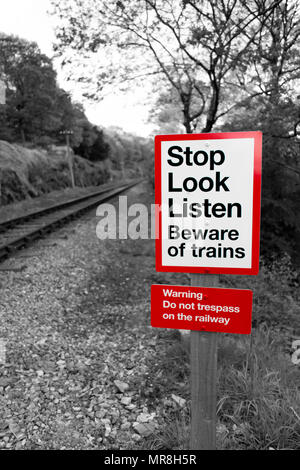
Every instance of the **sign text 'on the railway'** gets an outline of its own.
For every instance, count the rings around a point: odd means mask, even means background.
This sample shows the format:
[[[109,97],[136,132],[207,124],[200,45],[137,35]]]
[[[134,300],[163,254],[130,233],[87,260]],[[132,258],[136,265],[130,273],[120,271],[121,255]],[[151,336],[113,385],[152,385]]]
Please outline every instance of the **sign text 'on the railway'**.
[[[192,330],[224,333],[251,334],[252,292],[249,290],[184,286],[162,285],[152,285],[151,290],[151,325],[155,327]]]

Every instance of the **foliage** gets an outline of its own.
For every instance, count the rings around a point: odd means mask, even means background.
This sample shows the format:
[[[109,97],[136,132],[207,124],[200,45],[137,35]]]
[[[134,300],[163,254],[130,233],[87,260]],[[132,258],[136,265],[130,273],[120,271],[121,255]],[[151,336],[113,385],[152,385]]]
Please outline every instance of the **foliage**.
[[[281,347],[282,341],[279,334],[271,333],[270,329],[262,325],[253,334],[253,341],[248,349],[244,341],[241,347],[244,352],[240,360],[240,366],[229,364],[221,366],[219,377],[220,393],[218,412],[220,421],[219,432],[220,445],[226,449],[258,449],[262,450],[275,449],[299,449],[300,418],[296,411],[299,405],[299,382],[297,372],[289,357],[284,354]],[[237,347],[233,343],[232,348]]]
[[[24,148],[23,146],[0,141],[0,160],[1,186],[1,211],[4,211],[3,205],[8,204],[31,197],[35,197],[45,193],[69,187],[70,185],[70,173],[65,150],[60,147],[52,147],[51,151],[47,151],[40,149],[34,149]],[[105,183],[109,177],[105,162],[96,164],[83,159],[79,156],[74,156],[74,169],[76,184],[78,187],[83,186],[94,186]]]
[[[92,125],[87,121],[83,122],[82,135],[82,140],[78,146],[73,146],[75,153],[91,161],[100,161],[105,159],[109,157],[110,148],[105,139],[103,131]]]
[[[279,326],[284,329],[288,330],[299,329],[298,325],[299,311],[299,284],[300,282],[298,269],[293,266],[293,261],[289,255],[274,258],[276,259],[268,262],[261,259],[260,271],[257,276],[221,276],[222,282],[229,287],[237,288],[249,288],[253,290],[253,325],[256,326],[262,323],[275,327]]]
[[[80,2],[73,0],[52,0],[54,14],[58,23],[56,50],[61,55],[67,76],[81,82],[92,99],[100,99],[108,90],[132,88],[137,82],[150,91],[155,98],[150,118],[156,126],[158,133],[170,133],[219,130],[262,130],[264,135],[262,221],[262,252],[269,257],[286,252],[294,254],[299,252],[300,227],[299,222],[299,182],[300,169],[297,144],[294,140],[300,123],[299,100],[294,90],[299,88],[300,70],[299,36],[300,4],[298,0],[250,0],[208,1],[198,2],[191,0],[146,0],[139,2],[128,0],[105,2],[101,0]]]
[[[134,176],[151,178],[152,173],[154,170],[154,155],[153,142],[149,139],[130,134],[125,132],[121,129],[116,127],[110,127],[105,130],[105,139],[109,146],[110,150],[110,158],[113,168],[122,174],[120,175],[128,177]]]
[[[276,131],[272,126],[272,115],[268,97],[260,97],[250,104],[237,110],[228,122],[219,128],[224,131],[238,131],[248,129],[260,129],[263,133],[262,185],[261,241],[261,250],[263,255],[269,258],[280,256],[287,251],[299,265],[300,216],[299,212],[300,180],[299,142],[293,135],[289,135],[297,118],[297,106],[280,95],[277,107],[278,113],[277,123],[280,128],[280,134],[276,136],[271,133]]]
[[[203,132],[209,132],[217,121],[242,100],[261,94],[260,82],[254,87],[252,80],[257,48],[266,34],[265,29],[281,2],[268,0],[247,2],[232,0],[227,2],[211,1],[197,2],[192,0],[178,1],[148,0],[137,2],[130,0],[104,2],[102,0],[82,2],[71,0],[58,1],[52,0],[53,11],[58,22],[56,50],[62,54],[68,75],[76,68],[76,78],[93,87],[92,98],[102,91],[107,84],[115,86],[126,83],[130,85],[134,80],[151,79],[150,83],[159,81],[162,88],[168,86],[174,91],[181,106],[180,120],[187,132],[191,132],[201,125]],[[234,103],[227,103],[228,91],[234,99]],[[100,59],[96,68],[91,65],[95,58]],[[84,72],[80,67],[80,62],[84,64]]]
[[[0,38],[0,67],[7,89],[7,103],[5,107],[5,114],[9,128],[20,138],[24,141],[28,138],[30,139],[35,135],[39,136],[45,133],[51,132],[56,125],[56,121],[57,117],[55,111],[56,89],[56,74],[53,69],[50,59],[41,53],[36,44],[14,36],[9,36],[1,33]]]
[[[103,131],[99,130],[88,121],[80,104],[72,102],[70,95],[65,91],[57,86],[56,75],[51,61],[48,57],[41,53],[36,43],[10,35],[0,33],[0,71],[6,86],[6,105],[0,107],[0,139],[6,140],[10,142],[22,141],[22,143],[29,142],[42,147],[48,147],[56,143],[65,143],[65,136],[60,132],[66,130],[72,130],[73,134],[70,139],[71,146],[83,157],[94,161],[107,159],[109,150],[104,140]]]
[[[299,378],[297,367],[292,364],[289,356],[282,350],[283,338],[280,332],[273,332],[262,323],[258,328],[253,330],[251,342],[248,337],[234,335],[223,335],[219,337],[218,354],[218,379],[217,432],[217,448],[235,450],[245,449],[250,450],[288,449],[295,450],[299,449],[300,426],[300,418],[298,414],[300,397],[299,392]],[[190,426],[189,404],[190,400],[188,356],[178,340],[174,342],[173,353],[169,347],[165,357],[161,357],[161,373],[164,377],[163,391],[169,385],[174,389],[175,383],[172,364],[176,364],[176,370],[180,370],[182,386],[177,393],[186,400],[187,406],[174,408],[164,411],[165,426],[163,430],[145,444],[147,449],[188,449]]]

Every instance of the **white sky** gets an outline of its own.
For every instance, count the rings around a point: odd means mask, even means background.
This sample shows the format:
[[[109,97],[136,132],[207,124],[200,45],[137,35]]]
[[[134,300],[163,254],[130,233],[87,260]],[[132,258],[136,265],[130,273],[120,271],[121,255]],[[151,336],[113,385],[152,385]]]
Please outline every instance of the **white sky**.
[[[0,0],[0,31],[9,34],[13,34],[23,38],[37,42],[42,52],[51,57],[53,52],[51,45],[55,37],[53,28],[54,20],[46,14],[50,4],[50,0]],[[127,131],[146,136],[152,131],[152,126],[146,123],[148,109],[143,103],[142,90],[138,93],[133,93],[125,95],[112,95],[106,98],[100,104],[90,104],[84,103],[86,113],[91,122],[105,127],[111,125],[120,127]],[[64,80],[61,72],[57,69],[59,85],[68,91],[72,91]]]

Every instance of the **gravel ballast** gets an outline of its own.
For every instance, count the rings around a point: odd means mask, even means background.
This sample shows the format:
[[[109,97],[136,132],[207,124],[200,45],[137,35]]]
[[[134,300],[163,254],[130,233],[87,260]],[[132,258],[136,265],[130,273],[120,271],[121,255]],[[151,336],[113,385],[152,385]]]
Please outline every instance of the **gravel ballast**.
[[[152,283],[187,282],[183,275],[155,273],[154,240],[98,240],[96,236],[97,219],[94,211],[37,242],[0,265],[0,334],[2,349],[0,368],[0,449],[129,449],[142,448],[145,440],[158,433],[164,422],[162,408],[166,406],[179,406],[160,390],[155,391],[159,370],[159,358],[167,352],[168,334],[150,327],[150,287]],[[128,191],[128,204],[144,201],[148,206],[153,200],[153,195],[144,183]],[[177,397],[179,384],[173,386]],[[118,197],[113,202],[117,208]]]

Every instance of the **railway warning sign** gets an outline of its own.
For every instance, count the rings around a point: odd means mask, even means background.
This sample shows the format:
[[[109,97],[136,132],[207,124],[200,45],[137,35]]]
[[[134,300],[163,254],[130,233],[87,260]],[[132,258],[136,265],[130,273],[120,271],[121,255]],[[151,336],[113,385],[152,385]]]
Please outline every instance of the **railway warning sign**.
[[[171,135],[160,135],[155,137],[155,199],[157,211],[158,235],[156,242],[156,267],[158,271],[179,271],[192,273],[233,274],[257,274],[259,269],[260,206],[261,190],[261,158],[262,136],[261,132],[230,132],[226,133]]]
[[[252,297],[253,295],[251,290],[239,289],[215,288],[182,286],[164,285],[152,285],[151,290],[151,324],[154,327],[193,330],[224,333],[251,334]]]

